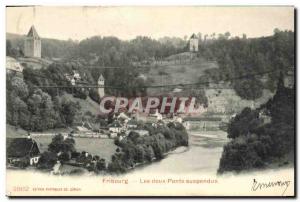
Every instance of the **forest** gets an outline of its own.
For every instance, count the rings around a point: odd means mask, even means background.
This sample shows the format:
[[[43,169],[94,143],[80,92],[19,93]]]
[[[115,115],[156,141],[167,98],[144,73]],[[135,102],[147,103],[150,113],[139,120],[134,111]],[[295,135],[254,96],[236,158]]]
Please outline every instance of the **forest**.
[[[294,32],[290,31],[281,31],[277,29],[274,29],[274,34],[271,36],[256,38],[247,38],[244,34],[243,38],[234,37],[229,39],[221,36],[217,39],[206,43],[202,46],[200,46],[199,54],[208,59],[217,61],[219,68],[205,71],[211,80],[216,82],[221,81],[229,81],[236,92],[239,96],[245,99],[251,100],[259,98],[262,94],[262,89],[268,89],[272,91],[276,90],[277,85],[280,74],[286,75],[289,68],[294,67],[295,56],[294,37]]]
[[[59,88],[41,88],[38,86],[71,86],[65,75],[72,74],[74,70],[78,71],[82,77],[81,84],[96,84],[99,76],[103,74],[106,80],[105,85],[105,93],[109,95],[130,97],[147,96],[147,85],[152,85],[151,81],[139,77],[141,70],[130,63],[165,59],[168,56],[187,51],[187,40],[174,37],[165,37],[158,40],[140,36],[128,41],[124,41],[114,37],[107,37],[96,36],[80,41],[64,41],[48,39],[43,39],[42,52],[43,57],[48,58],[60,57],[62,61],[53,63],[45,69],[24,68],[23,74],[13,73],[7,73],[7,123],[27,130],[40,131],[53,128],[69,126],[73,124],[76,112],[80,111],[80,106],[71,99],[61,99],[60,96],[65,92],[84,100],[89,97],[96,102],[100,102],[96,88]],[[230,33],[221,34],[216,38],[212,38],[208,40],[200,40],[198,56],[210,60],[217,61],[218,68],[205,70],[204,74],[198,76],[201,83],[211,82],[217,83],[223,81],[228,81],[238,95],[244,99],[254,100],[262,96],[262,89],[268,89],[275,92],[280,73],[285,75],[290,67],[294,67],[294,32],[275,29],[272,36],[256,38],[238,37],[229,37]],[[6,50],[7,55],[15,58],[22,57],[23,36],[7,37]],[[121,68],[99,70],[93,66],[108,66]],[[116,88],[108,88],[112,85]]]

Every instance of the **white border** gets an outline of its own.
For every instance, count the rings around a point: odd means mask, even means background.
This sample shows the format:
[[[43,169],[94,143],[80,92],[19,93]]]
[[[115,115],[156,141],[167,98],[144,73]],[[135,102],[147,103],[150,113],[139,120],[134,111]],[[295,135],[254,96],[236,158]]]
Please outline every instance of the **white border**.
[[[0,70],[0,115],[0,132],[1,130],[0,139],[1,144],[0,149],[0,188],[0,197],[1,201],[7,201],[8,199],[5,195],[5,185],[6,181],[5,176],[5,124],[6,111],[5,108],[6,104],[5,97],[6,92],[5,81],[5,36],[6,29],[5,27],[6,23],[5,18],[5,9],[6,5],[70,5],[68,6],[77,5],[90,5],[88,6],[96,5],[107,6],[130,5],[196,5],[200,6],[217,5],[238,6],[253,5],[293,5],[297,8],[299,8],[300,2],[299,0],[287,0],[283,1],[277,0],[246,0],[242,1],[230,0],[225,1],[217,0],[204,1],[204,0],[144,0],[100,0],[90,0],[86,1],[80,0],[56,0],[58,1],[48,0],[2,0],[0,3],[0,44],[2,44],[2,48],[0,48]],[[299,145],[299,137],[297,137],[297,145]],[[298,118],[297,123],[298,127],[300,124]],[[299,50],[297,53],[297,58],[299,58]],[[35,201],[41,201],[45,199],[38,199]],[[62,201],[65,199],[57,199],[57,201]],[[296,192],[299,194],[299,187]],[[297,71],[297,78],[299,74],[299,71]],[[297,104],[299,104],[299,101],[297,97]],[[299,89],[299,85],[298,84],[296,88]],[[77,199],[81,201],[86,199]],[[300,24],[296,21],[297,26]],[[297,32],[297,39],[299,35]],[[299,156],[298,152],[296,156]],[[114,199],[115,201],[120,199]],[[181,199],[182,201],[187,199]],[[104,200],[109,200],[107,199],[101,199]],[[297,90],[297,94],[299,93]],[[18,199],[17,201],[22,199]],[[161,199],[158,201],[162,201]]]

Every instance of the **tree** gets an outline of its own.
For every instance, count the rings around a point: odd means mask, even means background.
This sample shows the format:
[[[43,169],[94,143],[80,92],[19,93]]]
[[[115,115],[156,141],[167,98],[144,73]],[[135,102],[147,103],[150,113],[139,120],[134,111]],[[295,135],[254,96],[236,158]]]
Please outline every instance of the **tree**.
[[[71,125],[73,123],[75,116],[77,112],[80,108],[79,104],[76,103],[70,100],[64,99],[63,99],[61,103],[60,112],[61,116],[63,117],[63,121],[64,121],[66,125]]]
[[[135,147],[136,151],[135,161],[138,162],[143,163],[145,159],[145,153],[144,149],[142,145],[138,145]]]
[[[28,88],[26,84],[21,77],[18,77],[14,75],[8,74],[7,77],[7,87],[6,91],[7,97],[6,103],[7,109],[7,122],[18,127],[19,126],[20,126],[25,129],[28,129],[29,123],[29,122],[28,118],[30,113],[29,114],[28,107],[26,101],[26,100],[28,96]]]
[[[26,103],[12,92],[7,99],[7,122],[18,127],[19,126],[20,126],[25,129],[28,129],[29,123],[28,117],[29,115],[29,111],[28,111]]]
[[[229,39],[230,35],[231,36],[230,32],[226,32],[224,35],[226,39]]]
[[[11,56],[12,50],[12,45],[10,40],[6,40],[6,54],[7,56]]]
[[[25,99],[26,99],[29,94],[28,86],[27,85],[21,77],[15,76],[10,79],[12,80],[8,80],[8,84],[7,89],[9,91],[13,91],[15,95],[19,97],[24,100]]]
[[[27,99],[28,107],[29,111],[31,112],[31,116],[30,120],[31,124],[31,129],[41,131],[47,129],[54,128],[57,126],[57,122],[60,121],[58,114],[55,111],[52,100],[50,95],[44,92],[40,89],[38,89],[34,91],[34,93]]]
[[[38,168],[41,169],[52,169],[55,164],[56,163],[58,159],[56,153],[51,152],[47,151],[46,151],[42,153],[38,163]]]
[[[259,117],[259,112],[256,110],[252,110],[248,107],[242,110],[242,112],[232,119],[231,120],[228,126],[228,131],[227,129],[228,134],[228,138],[236,138],[240,136],[245,136],[251,134],[262,122],[262,121]]]
[[[54,153],[63,152],[75,152],[75,141],[74,139],[69,137],[65,139],[64,138],[61,134],[60,134],[53,136],[51,143],[49,145],[48,150],[54,152]]]
[[[263,86],[262,82],[254,77],[251,78],[243,79],[242,79],[234,81],[234,88],[236,92],[241,98],[249,100],[254,100],[261,97],[263,93]]]
[[[105,170],[106,168],[106,163],[105,159],[101,158],[101,159],[97,161],[96,167],[98,171]]]

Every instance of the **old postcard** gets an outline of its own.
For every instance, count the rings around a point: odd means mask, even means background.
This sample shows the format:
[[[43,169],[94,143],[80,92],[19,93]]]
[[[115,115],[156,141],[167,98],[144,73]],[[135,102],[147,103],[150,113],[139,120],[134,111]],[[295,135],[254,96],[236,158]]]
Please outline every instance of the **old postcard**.
[[[249,196],[265,196],[294,197],[295,191],[295,63],[294,6],[267,6],[219,7],[181,6],[89,7],[7,6],[6,12],[6,196],[184,196],[188,197]]]

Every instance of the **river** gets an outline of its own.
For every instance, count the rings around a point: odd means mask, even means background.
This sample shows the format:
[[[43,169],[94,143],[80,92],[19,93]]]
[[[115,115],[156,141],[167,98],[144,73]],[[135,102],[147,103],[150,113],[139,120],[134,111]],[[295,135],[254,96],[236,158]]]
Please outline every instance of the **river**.
[[[224,144],[228,141],[227,137],[227,133],[222,131],[189,131],[189,147],[180,147],[175,150],[171,152],[163,159],[157,162],[140,167],[137,168],[127,175],[134,173],[134,175],[152,173],[152,174],[159,173],[177,174],[198,173],[207,173],[216,174],[219,164],[220,159],[222,154]]]

